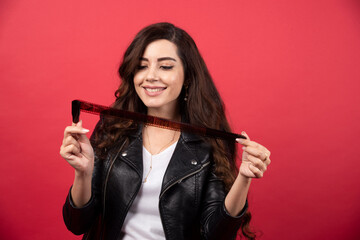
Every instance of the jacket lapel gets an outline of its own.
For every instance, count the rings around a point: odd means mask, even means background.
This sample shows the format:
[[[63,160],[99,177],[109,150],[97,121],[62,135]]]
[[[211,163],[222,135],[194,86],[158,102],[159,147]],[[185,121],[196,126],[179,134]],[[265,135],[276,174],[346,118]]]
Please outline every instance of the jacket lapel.
[[[120,158],[134,169],[139,175],[142,180],[143,172],[143,162],[142,149],[143,145],[142,136],[142,124],[139,128],[137,132],[130,136],[131,140],[129,146],[121,153],[120,154]]]
[[[164,176],[162,186],[161,192],[160,196],[170,187],[175,183],[181,180],[190,174],[196,171],[201,168],[202,163],[199,159],[194,150],[191,149],[192,144],[200,140],[200,138],[194,135],[187,133],[182,132],[173,154],[170,161]]]

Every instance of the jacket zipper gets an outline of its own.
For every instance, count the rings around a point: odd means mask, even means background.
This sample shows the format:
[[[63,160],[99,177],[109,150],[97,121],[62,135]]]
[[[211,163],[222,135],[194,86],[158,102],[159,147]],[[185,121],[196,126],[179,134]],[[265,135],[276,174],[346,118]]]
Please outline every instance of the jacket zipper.
[[[208,163],[203,164],[200,169],[197,170],[183,177],[177,181],[168,186],[161,194],[159,198],[160,199],[167,190],[176,184],[180,183],[181,182],[185,179],[199,172],[205,167],[210,164],[210,162],[206,162]]]

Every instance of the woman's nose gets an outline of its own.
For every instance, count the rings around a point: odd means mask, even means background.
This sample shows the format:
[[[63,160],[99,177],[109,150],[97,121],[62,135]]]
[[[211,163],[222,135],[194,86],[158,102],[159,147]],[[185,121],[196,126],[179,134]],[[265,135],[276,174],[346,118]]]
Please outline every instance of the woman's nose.
[[[148,70],[146,78],[147,81],[155,81],[159,80],[159,78],[157,70],[155,67],[149,67]]]

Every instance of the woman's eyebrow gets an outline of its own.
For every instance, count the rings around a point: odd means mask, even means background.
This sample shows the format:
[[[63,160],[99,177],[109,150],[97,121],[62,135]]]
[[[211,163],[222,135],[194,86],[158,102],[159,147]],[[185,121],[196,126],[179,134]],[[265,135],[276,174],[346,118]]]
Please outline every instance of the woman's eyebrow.
[[[163,58],[158,58],[157,60],[158,62],[168,60],[175,61],[176,63],[176,59],[169,57],[161,57]],[[147,58],[142,57],[141,56],[140,61],[149,61]]]
[[[160,61],[171,60],[176,62],[177,61],[173,58],[169,57],[161,57],[163,58],[158,58],[158,63]]]

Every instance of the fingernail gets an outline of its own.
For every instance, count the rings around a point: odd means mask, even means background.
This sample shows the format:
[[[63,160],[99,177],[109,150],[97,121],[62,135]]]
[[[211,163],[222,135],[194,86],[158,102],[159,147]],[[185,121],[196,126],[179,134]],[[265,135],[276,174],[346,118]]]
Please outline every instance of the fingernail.
[[[241,144],[243,144],[244,140],[245,139],[237,138],[236,141]]]
[[[85,132],[89,132],[90,130],[83,128],[82,127],[82,131]]]
[[[241,148],[244,150],[247,148],[245,146]]]
[[[245,131],[242,131],[241,134],[245,134],[246,135]]]

